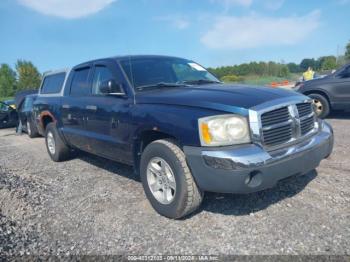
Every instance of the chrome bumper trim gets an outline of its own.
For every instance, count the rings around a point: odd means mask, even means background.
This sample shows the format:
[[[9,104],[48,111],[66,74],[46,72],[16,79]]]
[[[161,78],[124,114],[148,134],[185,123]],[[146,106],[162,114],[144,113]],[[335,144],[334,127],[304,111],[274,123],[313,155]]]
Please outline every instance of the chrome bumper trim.
[[[320,131],[312,136],[302,140],[295,144],[288,147],[281,148],[273,151],[267,151],[260,146],[254,145],[255,144],[244,145],[237,147],[232,147],[228,149],[214,150],[210,150],[202,151],[201,153],[203,157],[207,157],[224,159],[231,160],[235,169],[252,168],[257,168],[266,165],[273,164],[279,161],[284,161],[289,158],[293,158],[299,154],[303,154],[312,149],[323,144],[328,142],[330,138],[333,139],[333,131],[330,125],[325,122],[326,121],[321,121],[321,126]]]

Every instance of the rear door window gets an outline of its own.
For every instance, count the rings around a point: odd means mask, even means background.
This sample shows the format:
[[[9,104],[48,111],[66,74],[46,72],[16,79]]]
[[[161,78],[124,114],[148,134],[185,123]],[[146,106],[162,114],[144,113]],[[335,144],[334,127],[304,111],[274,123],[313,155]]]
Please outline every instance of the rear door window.
[[[70,94],[73,96],[86,96],[90,94],[91,93],[90,91],[88,78],[89,76],[90,67],[85,68],[79,69],[74,71],[74,73],[71,85]]]
[[[60,73],[49,75],[44,78],[43,84],[41,90],[41,94],[50,94],[59,93],[61,90],[65,79],[66,73],[62,72],[63,73]]]

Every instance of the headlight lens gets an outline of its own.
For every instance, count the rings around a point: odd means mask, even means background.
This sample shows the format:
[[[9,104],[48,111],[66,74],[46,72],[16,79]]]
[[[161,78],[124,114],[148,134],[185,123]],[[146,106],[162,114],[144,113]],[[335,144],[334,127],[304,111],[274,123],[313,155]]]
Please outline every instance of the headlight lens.
[[[198,119],[200,138],[202,146],[222,146],[227,145],[242,144],[251,142],[249,132],[249,128],[247,118],[241,116],[235,115],[217,115],[219,116],[214,116],[202,118]]]

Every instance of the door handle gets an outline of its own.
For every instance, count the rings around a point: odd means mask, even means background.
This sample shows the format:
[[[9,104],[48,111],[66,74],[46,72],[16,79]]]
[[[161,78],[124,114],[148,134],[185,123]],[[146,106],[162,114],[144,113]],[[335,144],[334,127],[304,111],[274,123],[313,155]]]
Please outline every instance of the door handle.
[[[87,107],[86,105],[86,109],[96,111],[97,110],[97,106],[92,105],[88,105]]]
[[[70,105],[65,104],[61,106],[63,107],[61,108],[68,109],[70,108]]]
[[[111,121],[111,126],[114,130],[115,127],[116,129],[119,124],[119,120],[117,120],[113,117]]]

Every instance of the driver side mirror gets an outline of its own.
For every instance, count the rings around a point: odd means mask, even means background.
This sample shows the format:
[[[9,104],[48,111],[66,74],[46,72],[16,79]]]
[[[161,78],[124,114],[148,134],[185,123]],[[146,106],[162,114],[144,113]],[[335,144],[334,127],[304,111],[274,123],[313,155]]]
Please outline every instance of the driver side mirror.
[[[116,81],[112,79],[109,79],[111,80],[102,81],[99,88],[101,93],[104,94],[115,94],[120,95],[124,94],[123,87],[122,89],[122,84],[116,83]]]

